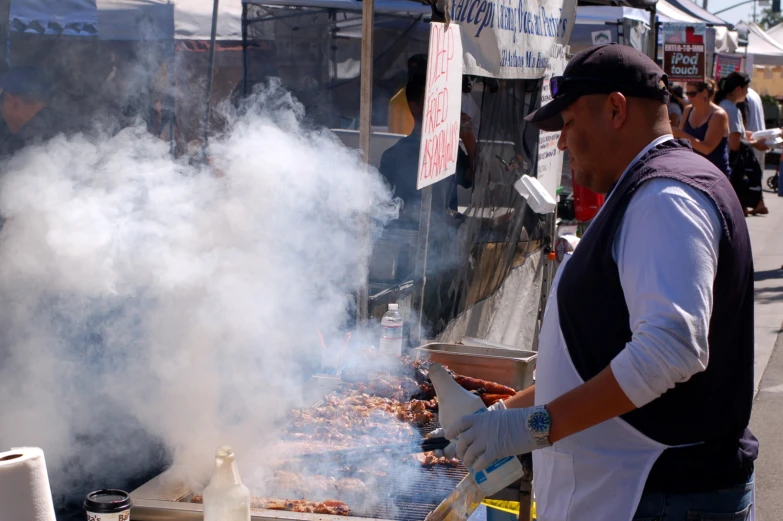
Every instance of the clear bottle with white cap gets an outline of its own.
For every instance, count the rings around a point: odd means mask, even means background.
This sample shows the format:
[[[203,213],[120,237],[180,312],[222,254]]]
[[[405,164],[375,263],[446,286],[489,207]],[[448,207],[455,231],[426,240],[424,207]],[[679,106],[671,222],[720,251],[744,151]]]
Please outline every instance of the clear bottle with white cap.
[[[223,446],[218,449],[216,456],[216,464],[209,484],[205,489],[203,493],[204,521],[250,521],[250,496],[248,488],[242,484],[237,467],[234,454],[230,447]]]
[[[381,322],[381,335],[379,349],[382,352],[394,355],[402,355],[403,325],[403,320],[396,303],[389,303],[388,310],[383,316]]]

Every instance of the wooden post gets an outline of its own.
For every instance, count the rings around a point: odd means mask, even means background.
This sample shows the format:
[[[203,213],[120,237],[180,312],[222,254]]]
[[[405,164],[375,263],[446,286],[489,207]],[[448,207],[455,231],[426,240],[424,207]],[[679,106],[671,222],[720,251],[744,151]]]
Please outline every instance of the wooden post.
[[[361,152],[369,170],[372,104],[373,62],[374,0],[362,0],[362,38],[361,61],[360,96],[360,126],[359,143]],[[357,292],[357,322],[364,322],[368,316],[368,281],[366,277],[360,283]],[[364,214],[359,219],[360,248],[365,248],[369,243],[369,216]]]
[[[649,39],[650,45],[648,50],[648,54],[653,60],[657,60],[657,44],[658,40],[657,23],[657,10],[654,4],[650,9],[650,32]]]
[[[203,159],[206,164],[207,154],[208,137],[210,125],[211,103],[212,93],[214,64],[216,41],[217,24],[219,4],[219,0],[214,0],[213,5],[213,9],[211,31],[209,55],[208,72],[205,101],[205,111],[203,124],[202,153]]]
[[[520,521],[532,521],[533,490],[532,485],[533,477],[532,458],[532,454],[527,454],[522,457],[522,462],[524,473],[520,482],[519,495],[519,499],[520,509],[518,519]]]

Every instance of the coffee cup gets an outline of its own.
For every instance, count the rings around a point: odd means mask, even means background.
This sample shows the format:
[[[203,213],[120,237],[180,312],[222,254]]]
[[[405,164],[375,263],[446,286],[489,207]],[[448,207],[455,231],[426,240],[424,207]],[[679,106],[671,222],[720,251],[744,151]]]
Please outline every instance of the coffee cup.
[[[130,521],[130,514],[132,503],[130,496],[127,492],[121,490],[111,489],[103,489],[89,493],[83,505],[87,515],[87,521]]]

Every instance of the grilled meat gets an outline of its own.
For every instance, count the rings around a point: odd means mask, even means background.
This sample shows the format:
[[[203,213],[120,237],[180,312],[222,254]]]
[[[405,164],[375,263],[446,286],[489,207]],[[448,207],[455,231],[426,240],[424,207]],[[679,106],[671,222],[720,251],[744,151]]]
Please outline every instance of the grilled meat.
[[[432,420],[432,414],[423,407],[423,413],[418,406],[400,402],[396,400],[352,392],[346,396],[328,395],[324,405],[303,411],[291,411],[294,421],[286,430],[292,441],[330,442],[335,449],[361,445],[368,445],[407,442],[416,434],[409,424],[414,423],[426,423]]]
[[[311,513],[346,516],[350,515],[350,509],[344,502],[330,499],[319,502],[300,500],[277,499],[251,496],[250,501],[251,508],[255,508],[304,513]],[[202,495],[195,495],[190,501],[193,503],[203,503],[203,499]]]
[[[413,455],[414,459],[423,467],[430,467],[438,465],[443,465],[452,467],[456,467],[460,465],[460,461],[455,458],[440,457],[431,451],[429,452],[421,453]]]
[[[339,494],[361,494],[366,492],[366,487],[363,481],[357,478],[343,478],[336,481],[335,486]]]
[[[490,394],[486,393],[480,395],[485,406],[489,407],[490,406],[501,400],[505,400],[511,397],[513,395],[499,394]]]
[[[339,479],[329,476],[303,474],[291,471],[279,470],[274,472],[274,476],[266,481],[266,490],[273,494],[285,497],[309,497],[316,499],[345,494],[360,494],[366,492],[366,486],[359,478],[343,477]]]
[[[490,394],[513,395],[517,392],[513,388],[493,382],[461,375],[454,375],[454,379],[464,388],[471,391],[475,391],[483,389]]]

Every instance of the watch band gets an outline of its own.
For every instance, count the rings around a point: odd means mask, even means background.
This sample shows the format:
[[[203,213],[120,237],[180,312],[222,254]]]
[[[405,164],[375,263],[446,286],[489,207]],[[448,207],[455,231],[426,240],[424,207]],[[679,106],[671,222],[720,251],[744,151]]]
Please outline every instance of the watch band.
[[[542,446],[549,446],[549,434],[551,423],[550,416],[544,405],[538,406],[532,407],[528,416],[527,424],[528,430],[533,438]]]

